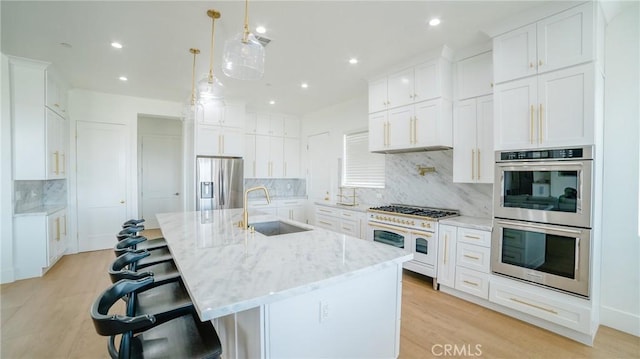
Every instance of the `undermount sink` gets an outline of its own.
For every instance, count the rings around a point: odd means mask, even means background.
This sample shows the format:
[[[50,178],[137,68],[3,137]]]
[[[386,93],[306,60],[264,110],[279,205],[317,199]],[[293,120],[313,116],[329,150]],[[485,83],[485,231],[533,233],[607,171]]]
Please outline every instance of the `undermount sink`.
[[[309,228],[299,227],[291,224],[280,221],[271,221],[269,222],[263,222],[250,224],[250,226],[254,227],[255,231],[260,233],[266,236],[274,236],[307,231],[312,230]]]

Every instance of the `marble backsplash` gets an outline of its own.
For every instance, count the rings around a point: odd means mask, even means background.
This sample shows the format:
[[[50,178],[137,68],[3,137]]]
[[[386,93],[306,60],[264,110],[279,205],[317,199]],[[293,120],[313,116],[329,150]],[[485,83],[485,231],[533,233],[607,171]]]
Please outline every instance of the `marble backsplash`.
[[[385,159],[386,187],[382,189],[357,188],[356,192],[358,204],[382,205],[397,203],[419,206],[454,209],[459,210],[462,215],[492,218],[493,205],[492,198],[493,184],[479,184],[453,183],[452,179],[453,165],[453,150],[392,154],[387,154]],[[417,170],[418,165],[426,167],[435,167],[436,173],[427,173],[422,177]]]
[[[297,197],[306,197],[306,180],[299,178],[268,178],[264,179],[258,178],[248,178],[244,180],[244,187],[247,188],[264,185],[268,189],[270,196],[274,198]],[[251,192],[248,198],[253,198],[255,197],[260,198],[264,196],[261,192]]]
[[[22,213],[38,207],[50,205],[65,205],[67,196],[67,183],[64,178],[59,180],[40,180],[18,181],[14,181],[14,213]]]

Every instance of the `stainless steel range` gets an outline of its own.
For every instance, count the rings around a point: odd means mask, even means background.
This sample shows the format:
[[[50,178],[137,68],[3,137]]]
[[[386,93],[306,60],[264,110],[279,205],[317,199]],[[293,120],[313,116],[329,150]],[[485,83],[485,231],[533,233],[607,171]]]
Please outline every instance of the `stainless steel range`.
[[[393,204],[388,206],[375,207],[368,209],[368,228],[367,239],[405,249],[414,254],[414,260],[404,263],[404,268],[434,278],[434,286],[436,285],[437,267],[437,242],[438,220],[451,217],[459,216],[459,211],[455,210],[412,206],[408,205]]]

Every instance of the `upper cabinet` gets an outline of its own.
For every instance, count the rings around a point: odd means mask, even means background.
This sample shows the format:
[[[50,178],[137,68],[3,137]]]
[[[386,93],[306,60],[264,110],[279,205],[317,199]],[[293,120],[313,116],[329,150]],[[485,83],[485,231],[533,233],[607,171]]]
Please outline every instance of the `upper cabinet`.
[[[203,104],[198,110],[197,118],[199,124],[213,125],[218,126],[238,128],[245,128],[245,106],[240,104],[223,104],[213,101]]]
[[[493,183],[493,167],[494,163],[493,150],[493,96],[487,96],[468,99],[458,102],[454,108],[453,180],[453,182],[466,183]]]
[[[495,149],[517,149],[594,144],[594,118],[596,105],[594,64],[586,64],[548,73],[543,75],[526,78],[496,85],[494,94],[495,128]]]
[[[226,156],[243,157],[245,153],[245,138],[244,134],[245,118],[245,108],[243,104],[228,104],[224,105],[214,102],[208,102],[199,107],[196,114],[197,124],[195,127],[196,155],[213,156]]]
[[[55,76],[48,63],[9,57],[9,73],[11,84],[10,93],[11,111],[13,130],[14,180],[42,180],[66,178],[67,159],[68,125],[66,107],[66,87],[60,78]]]
[[[369,83],[369,151],[382,153],[395,152],[415,151],[427,148],[448,148],[452,146],[451,66],[449,61],[443,57],[439,57],[407,69],[393,72],[382,78]]]
[[[593,3],[589,2],[537,22],[517,29],[494,38],[493,45],[494,81],[499,83],[563,68],[591,61],[595,59],[594,32],[594,12]]]
[[[460,60],[456,64],[456,77],[457,99],[462,100],[474,97],[489,95],[493,93],[493,77],[492,52],[490,51]]]
[[[266,178],[301,178],[300,135],[300,121],[298,117],[279,113],[260,113],[248,113],[245,140],[247,144],[245,160],[245,177]]]

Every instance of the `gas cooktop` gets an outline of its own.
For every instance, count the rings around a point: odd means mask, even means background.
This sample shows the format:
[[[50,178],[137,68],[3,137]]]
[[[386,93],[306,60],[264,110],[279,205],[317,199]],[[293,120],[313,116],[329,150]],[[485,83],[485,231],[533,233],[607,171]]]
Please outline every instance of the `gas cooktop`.
[[[396,214],[414,216],[435,219],[441,219],[450,217],[459,216],[459,211],[455,210],[412,206],[392,204],[387,206],[373,207],[368,210],[371,212],[375,212],[389,214]]]

